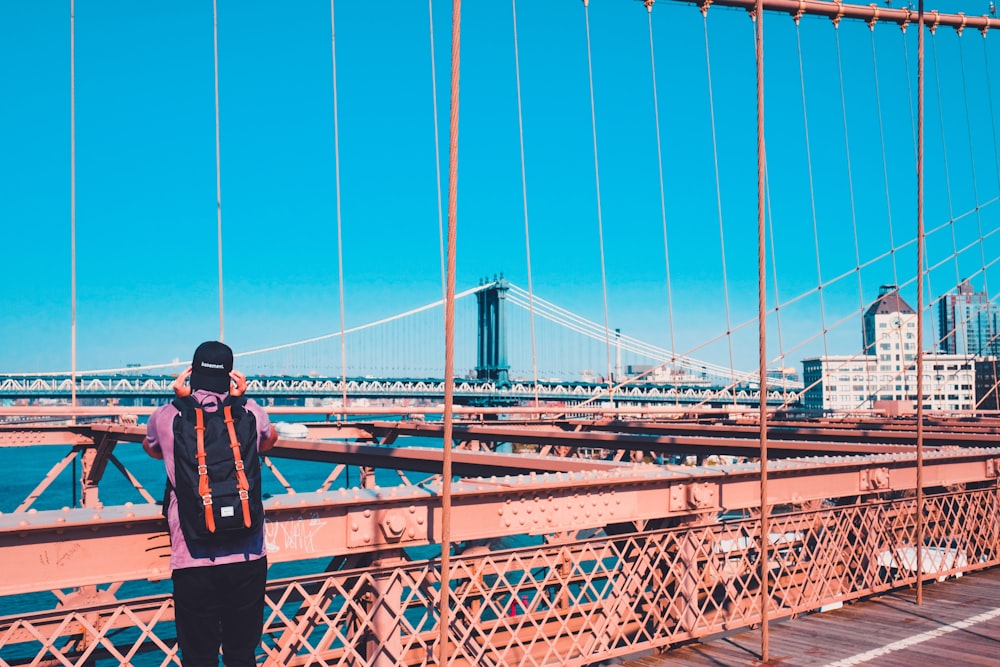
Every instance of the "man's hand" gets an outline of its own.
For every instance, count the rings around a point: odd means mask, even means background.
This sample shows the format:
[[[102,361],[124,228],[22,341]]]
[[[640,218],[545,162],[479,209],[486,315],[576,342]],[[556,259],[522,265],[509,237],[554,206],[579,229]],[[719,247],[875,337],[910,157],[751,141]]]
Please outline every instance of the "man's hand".
[[[236,370],[230,372],[231,383],[233,386],[230,390],[230,395],[234,397],[239,397],[245,394],[247,386],[247,382],[245,374]]]
[[[172,386],[175,396],[179,398],[191,395],[191,388],[186,382],[190,376],[192,371],[192,367],[189,367],[178,375]]]

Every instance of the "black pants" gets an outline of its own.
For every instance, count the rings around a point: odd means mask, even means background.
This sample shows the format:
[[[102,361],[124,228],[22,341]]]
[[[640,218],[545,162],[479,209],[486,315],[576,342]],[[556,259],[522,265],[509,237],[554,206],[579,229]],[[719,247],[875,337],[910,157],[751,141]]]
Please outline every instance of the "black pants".
[[[260,644],[263,622],[264,593],[267,569],[266,557],[257,560],[212,566],[179,569],[172,572],[177,637],[184,667],[217,667],[221,644],[225,667],[239,667],[256,665],[255,652]]]

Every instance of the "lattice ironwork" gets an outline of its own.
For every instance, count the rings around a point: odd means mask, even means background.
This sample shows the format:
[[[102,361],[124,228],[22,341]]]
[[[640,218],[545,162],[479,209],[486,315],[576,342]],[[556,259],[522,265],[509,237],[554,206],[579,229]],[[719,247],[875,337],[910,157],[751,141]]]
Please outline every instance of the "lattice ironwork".
[[[720,521],[701,519],[676,527],[497,551],[474,550],[452,561],[451,665],[582,665],[760,622],[760,518]],[[439,649],[438,610],[441,583],[436,559],[405,563],[397,551],[393,563],[272,581],[267,587],[267,612],[260,659],[272,665],[431,665]],[[917,569],[916,502],[912,495],[890,498],[876,495],[849,499],[836,506],[774,513],[769,536],[770,617],[794,615],[915,582]],[[65,608],[0,618],[0,665],[40,664],[79,665],[110,664],[179,665],[169,595],[77,605],[63,595]],[[924,507],[924,538],[920,551],[925,578],[940,578],[1000,563],[1000,502],[996,487],[928,495]]]

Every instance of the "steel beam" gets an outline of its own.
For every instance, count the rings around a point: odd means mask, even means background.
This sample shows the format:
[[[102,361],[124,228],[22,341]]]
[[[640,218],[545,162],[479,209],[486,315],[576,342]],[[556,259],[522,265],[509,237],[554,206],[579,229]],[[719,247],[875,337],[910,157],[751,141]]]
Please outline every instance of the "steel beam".
[[[546,534],[669,518],[711,515],[727,510],[754,508],[759,505],[759,465],[746,464],[697,468],[624,465],[611,470],[536,474],[462,480],[453,487],[452,539],[455,543],[525,534]],[[126,580],[168,577],[168,539],[159,506],[142,504],[90,509],[72,509],[0,515],[0,548],[5,564],[0,576],[0,595]],[[437,483],[418,486],[358,489],[279,496],[266,501],[269,559],[278,562],[372,552],[438,543],[441,537],[441,495]],[[833,457],[770,462],[770,504],[803,503],[915,488],[916,470],[913,455]],[[1000,449],[928,453],[923,476],[928,487],[984,482],[995,485],[1000,467]]]
[[[826,17],[836,22],[845,19],[862,20],[869,23],[880,22],[894,23],[903,27],[916,24],[919,15],[915,8],[889,8],[874,3],[867,5],[858,5],[826,0],[763,0],[764,10],[786,13],[796,18],[806,15]],[[983,31],[1000,28],[1000,19],[994,18],[988,15],[968,16],[962,13],[951,14],[935,11],[925,11],[924,17],[925,25],[932,31],[941,26],[946,26],[961,31],[967,28]],[[753,12],[756,7],[756,0],[696,0],[705,12],[712,5],[740,8]],[[677,0],[687,3],[692,0]]]
[[[716,436],[713,428],[703,427],[694,430],[705,435],[665,435],[585,431],[568,431],[553,426],[508,426],[501,422],[487,424],[456,423],[453,430],[455,439],[563,446],[652,451],[661,453],[710,455],[717,454],[747,457],[759,456],[759,445],[754,441],[741,440],[726,434]],[[823,454],[850,455],[914,451],[913,445],[892,445],[857,443],[825,443],[802,439],[776,443],[768,449],[772,456],[789,457]],[[439,423],[417,422],[373,422],[370,427],[374,435],[381,437],[391,432],[406,436],[441,437],[442,427]]]

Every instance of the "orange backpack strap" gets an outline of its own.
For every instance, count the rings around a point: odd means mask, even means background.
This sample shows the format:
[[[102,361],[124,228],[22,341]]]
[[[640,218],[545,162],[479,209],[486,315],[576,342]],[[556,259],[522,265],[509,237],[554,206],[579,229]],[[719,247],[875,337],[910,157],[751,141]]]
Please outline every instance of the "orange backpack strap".
[[[212,491],[210,486],[207,467],[205,447],[205,435],[204,414],[202,408],[195,408],[196,422],[195,428],[197,445],[196,457],[198,462],[199,492],[205,507],[205,514],[206,528],[213,534],[216,528],[212,508]]]
[[[245,527],[250,528],[252,523],[250,514],[249,499],[249,483],[245,474],[244,465],[240,449],[240,444],[236,434],[232,413],[231,405],[224,405],[224,416],[230,439],[230,445],[233,455],[237,477],[237,483],[243,511],[244,523]]]

